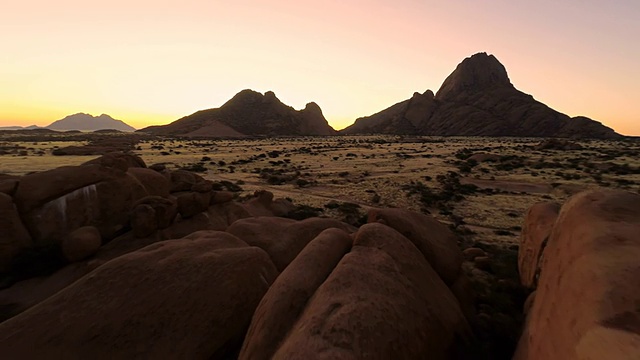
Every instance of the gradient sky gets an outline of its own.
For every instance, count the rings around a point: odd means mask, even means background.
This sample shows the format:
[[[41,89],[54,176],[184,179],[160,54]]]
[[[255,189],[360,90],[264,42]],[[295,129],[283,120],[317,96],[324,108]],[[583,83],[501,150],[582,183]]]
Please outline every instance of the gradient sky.
[[[495,0],[479,1],[357,0],[327,1],[289,0],[180,1],[116,0],[97,2],[82,0],[20,0],[0,4],[0,125],[46,125],[71,113],[109,114],[136,127],[167,123],[202,109],[218,107],[240,90],[248,88],[263,92],[271,90],[285,103],[299,109],[312,100],[319,104],[331,125],[338,129],[348,126],[358,117],[369,115],[410,97],[414,91],[436,90],[462,59],[480,51],[492,53],[504,64],[515,87],[569,116],[583,115],[596,119],[626,135],[640,135],[640,0],[595,1],[591,0]]]

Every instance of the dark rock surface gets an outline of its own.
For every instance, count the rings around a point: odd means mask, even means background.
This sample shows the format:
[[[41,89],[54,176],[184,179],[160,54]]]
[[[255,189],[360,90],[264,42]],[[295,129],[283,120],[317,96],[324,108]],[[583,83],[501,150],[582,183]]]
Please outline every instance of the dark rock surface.
[[[202,110],[163,126],[150,126],[139,131],[156,135],[175,135],[197,137],[236,137],[265,135],[269,136],[286,135],[336,135],[337,133],[326,121],[319,106],[314,103],[307,104],[305,109],[298,111],[282,103],[273,92],[267,92],[263,94],[250,90],[243,90],[219,108]]]
[[[537,101],[533,97],[518,90],[511,84],[505,68],[493,55],[478,53],[464,60],[444,82],[434,97],[430,89],[423,94],[415,93],[411,99],[401,102],[373,115],[357,119],[353,125],[340,131],[344,134],[384,133],[389,134],[459,136],[495,136],[596,138],[609,139],[622,137],[611,129],[596,121],[583,117],[571,118]]]

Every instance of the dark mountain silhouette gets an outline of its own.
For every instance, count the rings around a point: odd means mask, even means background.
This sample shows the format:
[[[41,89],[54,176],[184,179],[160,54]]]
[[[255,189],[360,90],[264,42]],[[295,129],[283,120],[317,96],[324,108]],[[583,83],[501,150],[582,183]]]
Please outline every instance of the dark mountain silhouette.
[[[29,126],[24,127],[20,126],[6,126],[0,127],[0,130],[28,130],[39,129],[43,129],[42,127],[35,125],[31,125]]]
[[[132,127],[120,120],[116,120],[105,114],[95,117],[89,114],[79,113],[78,114],[70,115],[47,126],[46,128],[54,130],[63,131],[71,130],[92,131],[106,129],[113,129],[128,132],[132,132],[136,129]]]
[[[282,103],[272,91],[264,94],[250,90],[243,90],[219,108],[202,110],[163,126],[151,126],[138,131],[159,135],[172,135],[201,137],[233,137],[263,135],[277,136],[282,135],[334,135],[338,133],[326,121],[319,106],[313,102],[306,105],[303,110],[298,111]]]
[[[478,53],[461,62],[452,74],[448,76],[436,94],[429,90],[423,94],[415,93],[411,99],[401,102],[373,115],[357,119],[354,124],[342,130],[342,134],[384,133],[389,134],[430,135],[550,137],[617,138],[621,136],[599,122],[583,117],[570,117],[552,109],[528,95],[518,90],[511,84],[505,68],[493,55]]]

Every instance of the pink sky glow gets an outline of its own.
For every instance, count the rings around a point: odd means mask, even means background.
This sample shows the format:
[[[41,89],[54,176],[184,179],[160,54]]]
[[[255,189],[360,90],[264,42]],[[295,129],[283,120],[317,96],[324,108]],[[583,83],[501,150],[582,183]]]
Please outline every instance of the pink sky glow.
[[[436,90],[462,59],[480,51],[492,53],[506,66],[513,85],[553,108],[571,116],[586,115],[626,135],[640,135],[640,45],[640,2],[635,0],[601,1],[519,1],[493,0],[481,1],[353,0],[331,1],[286,0],[184,1],[113,0],[104,2],[27,0],[4,3],[0,9],[0,125],[45,125],[72,113],[108,114],[137,127],[167,123],[198,110],[220,106],[237,92],[248,88],[262,92],[272,90],[285,103],[299,109],[312,100],[319,104],[332,127],[342,129],[359,117],[369,115],[410,97],[414,91]]]

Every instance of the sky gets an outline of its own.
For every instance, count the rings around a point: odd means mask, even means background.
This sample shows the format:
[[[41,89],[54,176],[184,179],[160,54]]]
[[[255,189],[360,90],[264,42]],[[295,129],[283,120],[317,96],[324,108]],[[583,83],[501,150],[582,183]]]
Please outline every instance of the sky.
[[[428,89],[436,91],[460,61],[479,51],[495,55],[507,69],[513,85],[553,108],[571,116],[583,115],[597,120],[625,135],[640,135],[640,0],[595,1],[591,0],[461,0],[457,1],[379,0],[310,1],[306,0],[236,0],[230,1],[163,0],[115,0],[96,2],[84,0],[0,0],[0,126],[37,124],[43,126],[74,113],[108,114],[137,128],[170,122],[199,110],[219,107],[240,90],[274,91],[281,101],[299,110],[312,101],[318,103],[330,124],[338,130],[352,124],[357,117],[370,115]]]

